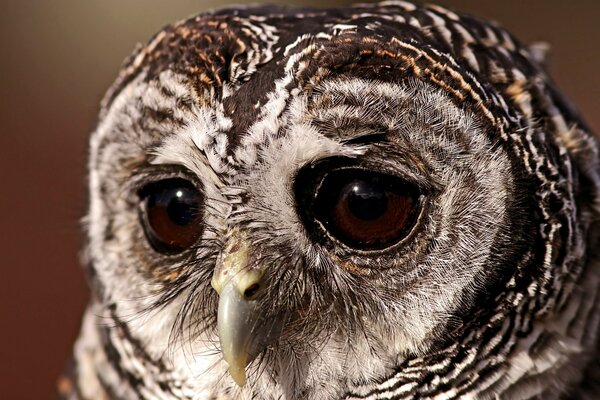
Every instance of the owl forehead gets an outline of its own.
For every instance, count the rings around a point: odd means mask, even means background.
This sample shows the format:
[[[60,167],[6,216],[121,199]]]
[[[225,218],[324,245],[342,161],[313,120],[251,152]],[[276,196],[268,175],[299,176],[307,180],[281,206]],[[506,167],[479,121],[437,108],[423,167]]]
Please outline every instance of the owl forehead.
[[[185,20],[160,32],[126,64],[104,102],[105,110],[120,91],[138,75],[143,74],[146,80],[156,79],[161,73],[168,70],[188,77],[198,95],[197,100],[205,103],[222,102],[224,115],[235,116],[236,124],[230,131],[230,142],[234,142],[257,118],[276,92],[300,87],[307,90],[328,75],[348,75],[377,80],[400,81],[408,77],[415,77],[441,87],[458,102],[475,106],[495,124],[506,123],[501,121],[510,110],[499,96],[483,86],[479,79],[493,83],[497,80],[504,84],[521,70],[531,69],[531,65],[514,62],[523,51],[505,31],[472,18],[462,17],[442,8],[433,6],[418,7],[407,2],[397,1],[332,10],[294,9],[275,7],[264,7],[227,9]],[[477,46],[485,47],[485,51],[473,52]]]
[[[405,2],[387,2],[375,7],[367,5],[337,10],[294,9],[271,7],[223,10],[183,21],[158,33],[147,46],[131,59],[108,95],[105,104],[106,110],[125,86],[142,76],[144,81],[157,83],[162,97],[174,97],[178,101],[169,108],[150,103],[146,109],[159,119],[171,116],[173,108],[189,105],[182,98],[192,98],[191,103],[201,109],[200,119],[216,121],[209,130],[215,131],[195,141],[203,151],[208,140],[212,142],[209,158],[233,161],[251,147],[257,147],[271,135],[276,134],[291,101],[299,95],[309,95],[331,87],[322,83],[335,78],[358,79],[374,82],[404,83],[414,79],[442,89],[450,100],[464,107],[472,106],[475,112],[486,117],[490,126],[487,130],[494,141],[498,128],[508,124],[506,115],[507,107],[502,108],[502,100],[492,91],[485,91],[469,72],[469,68],[479,69],[485,58],[476,59],[469,47],[477,27],[486,32],[490,45],[514,47],[512,40],[497,28],[480,26],[473,20],[462,20],[456,15],[439,7],[418,7]],[[171,82],[171,76],[187,81],[186,86]],[[384,106],[381,102],[371,102],[371,108]],[[355,87],[355,91],[367,93],[366,87]],[[190,86],[194,93],[190,97],[186,92]],[[338,98],[347,96],[338,90]],[[216,169],[224,172],[224,164]],[[470,68],[466,59],[474,63]]]

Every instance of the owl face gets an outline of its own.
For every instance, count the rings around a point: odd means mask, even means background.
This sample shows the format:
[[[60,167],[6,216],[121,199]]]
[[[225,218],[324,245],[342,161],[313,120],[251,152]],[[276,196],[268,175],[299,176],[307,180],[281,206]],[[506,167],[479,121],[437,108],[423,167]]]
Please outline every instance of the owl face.
[[[543,74],[534,64],[522,59],[507,73],[508,55],[473,52],[468,44],[485,25],[472,19],[459,24],[449,12],[397,3],[380,8],[357,8],[342,19],[324,11],[307,11],[318,24],[286,9],[253,9],[222,12],[185,21],[158,34],[148,46],[132,57],[104,102],[99,125],[91,140],[88,256],[95,295],[92,310],[113,322],[100,334],[139,383],[117,395],[157,393],[168,384],[173,396],[195,398],[238,391],[268,398],[336,398],[361,394],[358,386],[392,376],[401,364],[415,369],[434,366],[433,358],[454,353],[456,367],[484,371],[468,360],[508,351],[495,341],[505,333],[504,318],[514,318],[527,298],[540,299],[543,284],[535,280],[571,260],[585,226],[565,224],[575,211],[566,170],[569,158],[558,150],[557,139],[535,129],[541,114],[531,111],[532,94],[516,86],[523,72]],[[485,26],[499,42],[494,46],[526,54],[505,32]],[[462,53],[442,41],[445,31],[462,37]],[[426,17],[438,23],[422,33],[413,28]],[[473,345],[467,355],[456,349],[467,342]],[[551,152],[555,158],[542,159],[542,152]]]

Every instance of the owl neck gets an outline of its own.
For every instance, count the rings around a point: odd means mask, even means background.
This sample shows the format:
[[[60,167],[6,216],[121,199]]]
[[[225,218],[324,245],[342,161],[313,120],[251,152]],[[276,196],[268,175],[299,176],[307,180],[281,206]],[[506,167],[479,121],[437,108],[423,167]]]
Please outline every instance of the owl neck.
[[[563,305],[537,319],[527,314],[529,303],[524,301],[500,311],[479,325],[466,328],[464,337],[438,352],[407,360],[396,368],[390,376],[374,385],[369,385],[356,388],[346,396],[345,400],[372,399],[408,399],[439,396],[447,399],[470,398],[489,398],[600,399],[600,363],[599,359],[600,343],[594,341],[600,328],[600,260],[593,260],[586,267],[578,282],[570,287],[571,291]]]
[[[160,360],[155,360],[148,356],[138,341],[130,335],[126,325],[121,321],[111,317],[106,317],[106,313],[98,303],[91,303],[85,312],[80,334],[74,348],[74,363],[66,378],[59,381],[59,389],[62,399],[141,399],[150,398],[173,399],[186,398],[169,392],[180,385],[171,379],[169,372]]]

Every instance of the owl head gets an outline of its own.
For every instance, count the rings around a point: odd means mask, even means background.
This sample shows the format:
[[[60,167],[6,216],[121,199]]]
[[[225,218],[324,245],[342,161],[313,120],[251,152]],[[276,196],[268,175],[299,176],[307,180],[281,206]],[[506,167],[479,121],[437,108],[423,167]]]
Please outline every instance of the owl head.
[[[567,390],[584,378],[584,361],[592,357],[598,328],[598,247],[597,234],[599,173],[596,143],[567,101],[560,95],[530,51],[498,26],[437,7],[395,1],[328,10],[271,7],[232,8],[201,15],[163,29],[128,60],[102,103],[99,121],[90,143],[86,262],[94,294],[75,350],[80,374],[98,378],[80,389],[85,394],[100,392],[119,398],[223,398],[239,394],[251,398],[450,398],[518,393],[549,394]]]

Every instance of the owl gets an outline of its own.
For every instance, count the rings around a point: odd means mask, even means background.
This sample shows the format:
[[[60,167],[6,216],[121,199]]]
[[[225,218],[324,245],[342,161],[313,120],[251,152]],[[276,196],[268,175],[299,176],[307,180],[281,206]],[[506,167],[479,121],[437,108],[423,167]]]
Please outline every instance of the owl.
[[[67,399],[525,399],[600,398],[598,344],[600,321],[600,172],[597,142],[568,100],[562,96],[543,69],[539,50],[524,46],[498,25],[432,5],[420,6],[402,0],[329,9],[289,8],[274,6],[233,7],[206,13],[164,28],[129,58],[103,102],[89,149],[89,207],[84,223],[87,240],[83,257],[92,290],[68,377],[61,380],[61,396]]]

